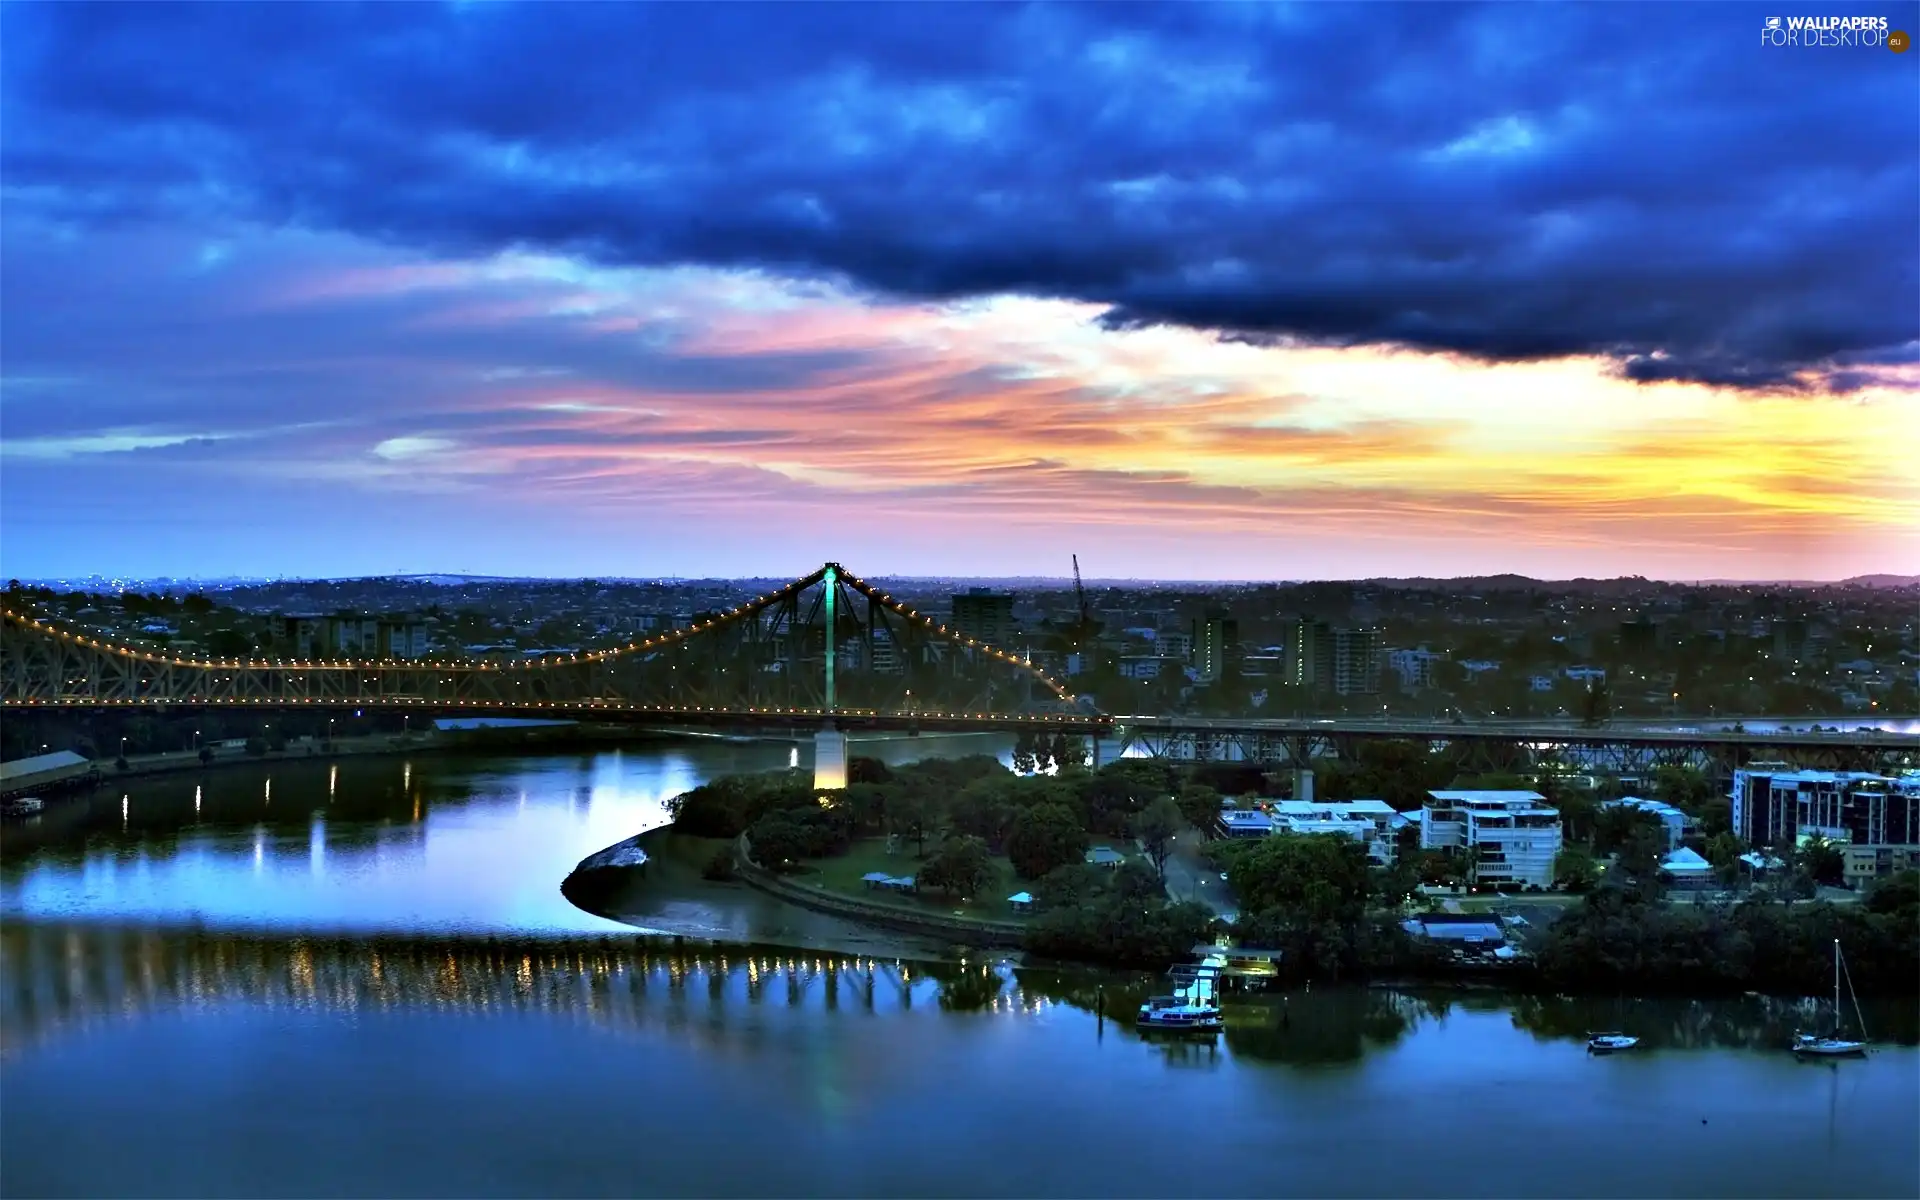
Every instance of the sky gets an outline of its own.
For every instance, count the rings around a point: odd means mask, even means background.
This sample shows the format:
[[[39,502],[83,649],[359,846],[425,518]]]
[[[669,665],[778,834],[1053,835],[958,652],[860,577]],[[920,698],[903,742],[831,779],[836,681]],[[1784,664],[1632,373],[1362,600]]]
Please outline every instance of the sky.
[[[318,576],[434,572],[567,576],[798,576],[829,559],[867,575],[1050,575],[1190,579],[1483,575],[1813,579],[1920,568],[1920,52],[1894,53],[1873,30],[1840,44],[1772,45],[1775,13],[1886,17],[1889,29],[1920,32],[1920,3],[1784,10],[1742,4],[860,5],[70,5],[0,6],[0,575]]]

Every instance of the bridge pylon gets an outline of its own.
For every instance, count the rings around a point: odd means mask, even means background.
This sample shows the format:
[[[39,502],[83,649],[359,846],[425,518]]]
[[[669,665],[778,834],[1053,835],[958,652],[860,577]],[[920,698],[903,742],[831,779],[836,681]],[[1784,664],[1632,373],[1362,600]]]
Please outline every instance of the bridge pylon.
[[[848,781],[848,758],[847,735],[830,722],[815,734],[814,785],[817,790],[840,790],[846,788]]]

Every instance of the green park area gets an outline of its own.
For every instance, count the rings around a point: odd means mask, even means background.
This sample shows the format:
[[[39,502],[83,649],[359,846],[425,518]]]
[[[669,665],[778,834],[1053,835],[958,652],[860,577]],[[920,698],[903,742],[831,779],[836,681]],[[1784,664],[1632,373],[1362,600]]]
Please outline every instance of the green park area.
[[[1781,852],[1791,862],[1776,878],[1711,904],[1668,902],[1659,821],[1636,809],[1604,806],[1606,792],[1568,787],[1551,773],[1505,776],[1468,773],[1444,754],[1415,744],[1383,743],[1319,770],[1324,799],[1379,797],[1406,812],[1430,790],[1449,787],[1529,788],[1560,813],[1565,835],[1553,892],[1429,894],[1421,885],[1467,888],[1474,875],[1474,852],[1421,850],[1416,828],[1404,829],[1387,866],[1372,861],[1363,843],[1337,834],[1282,834],[1216,843],[1207,851],[1231,890],[1236,912],[1230,932],[1242,945],[1280,951],[1284,974],[1296,982],[1446,977],[1454,970],[1426,939],[1409,936],[1401,921],[1413,908],[1485,913],[1522,905],[1537,929],[1529,972],[1555,991],[1817,992],[1830,969],[1832,939],[1843,940],[1861,990],[1911,992],[1920,969],[1920,876],[1886,879],[1853,905],[1813,902],[1813,887],[1838,873],[1838,853],[1821,844]],[[1057,745],[1045,756],[1023,745],[1012,772],[991,756],[925,760],[897,768],[856,756],[845,789],[819,791],[803,770],[720,777],[673,800],[676,832],[715,841],[709,874],[729,874],[734,844],[745,833],[756,865],[794,881],[879,907],[1025,923],[1025,947],[1039,956],[1161,970],[1225,930],[1209,908],[1167,895],[1165,872],[1176,831],[1213,825],[1227,796],[1246,802],[1279,789],[1254,766],[1124,759],[1093,771]],[[1729,871],[1742,846],[1726,831],[1725,801],[1693,774],[1665,771],[1656,784],[1662,798],[1694,815],[1715,871]],[[868,887],[870,873],[916,879],[912,894]],[[1127,860],[1105,868],[1087,863],[1088,852],[1102,845],[1123,852]],[[1018,891],[1034,896],[1034,911],[1016,919],[1007,898]]]
[[[917,877],[929,860],[917,856],[913,845],[900,840],[883,837],[854,840],[845,854],[818,859],[802,860],[801,869],[793,875],[793,881],[873,903],[997,920],[1018,919],[1007,898],[1032,886],[1019,878],[1011,862],[1003,854],[987,856],[985,880],[974,895],[959,897],[942,891],[907,891],[869,886],[866,875],[879,872],[893,878]]]

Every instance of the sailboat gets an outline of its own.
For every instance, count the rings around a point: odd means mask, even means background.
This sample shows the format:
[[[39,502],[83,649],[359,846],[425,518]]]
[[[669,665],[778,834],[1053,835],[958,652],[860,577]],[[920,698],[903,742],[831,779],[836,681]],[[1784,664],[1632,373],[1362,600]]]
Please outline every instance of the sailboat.
[[[1832,1058],[1865,1056],[1868,1044],[1865,1040],[1852,1040],[1842,1037],[1841,983],[1844,975],[1849,995],[1852,999],[1863,1038],[1865,1037],[1864,1020],[1851,984],[1850,971],[1846,973],[1839,939],[1833,942],[1834,965],[1833,1028],[1829,1035],[1796,1033],[1792,1047],[1795,1056]]]

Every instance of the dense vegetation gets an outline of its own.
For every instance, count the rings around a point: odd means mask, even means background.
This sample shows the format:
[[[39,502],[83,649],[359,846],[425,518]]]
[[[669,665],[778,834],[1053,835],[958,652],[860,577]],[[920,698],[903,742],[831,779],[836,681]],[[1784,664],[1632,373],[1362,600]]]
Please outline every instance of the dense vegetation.
[[[1666,905],[1640,889],[1607,886],[1553,924],[1537,956],[1543,981],[1563,992],[1603,990],[1705,994],[1727,990],[1820,995],[1831,989],[1834,939],[1842,943],[1853,984],[1860,993],[1911,994],[1920,983],[1920,874],[1908,872],[1877,883],[1860,904],[1783,903],[1767,895],[1729,906]]]
[[[1038,900],[1028,944],[1036,953],[1125,966],[1156,967],[1183,956],[1215,927],[1204,908],[1168,900],[1163,880],[1174,833],[1185,825],[1208,826],[1227,796],[1272,792],[1276,781],[1240,764],[1208,764],[1182,769],[1157,760],[1122,760],[1092,772],[1066,754],[1056,775],[1015,775],[990,757],[928,760],[897,769],[856,757],[845,792],[818,794],[803,771],[720,778],[674,801],[677,826],[714,838],[750,832],[759,862],[774,870],[803,871],[806,863],[845,854],[859,839],[891,835],[916,854],[919,886],[949,899],[971,899],[996,875],[990,864],[1002,857]],[[1725,802],[1697,771],[1665,767],[1647,790],[1694,815],[1702,851],[1744,900],[1720,905],[1668,905],[1660,865],[1665,835],[1657,820],[1639,810],[1601,807],[1620,788],[1574,789],[1552,774],[1466,773],[1445,757],[1391,742],[1365,745],[1353,761],[1327,765],[1318,774],[1327,797],[1377,796],[1410,810],[1432,789],[1446,787],[1533,788],[1561,812],[1568,846],[1556,868],[1564,890],[1586,892],[1537,943],[1533,973],[1542,985],[1563,991],[1656,990],[1706,994],[1730,989],[1818,994],[1830,987],[1832,939],[1841,939],[1861,992],[1913,992],[1920,982],[1920,887],[1912,874],[1881,883],[1861,904],[1803,904],[1818,884],[1839,882],[1841,856],[1823,844],[1773,848],[1787,865],[1752,888],[1737,858],[1748,849],[1731,834]],[[1423,883],[1458,883],[1469,876],[1470,857],[1418,850],[1416,831],[1404,830],[1394,867],[1375,867],[1360,844],[1335,836],[1283,836],[1213,844],[1210,851],[1241,907],[1235,931],[1241,943],[1282,951],[1285,976],[1319,981],[1448,974],[1460,968],[1447,954],[1403,932],[1399,919]],[[1141,849],[1146,859],[1105,871],[1085,864],[1087,848],[1102,841]]]
[[[1062,767],[1055,776],[1013,774],[989,756],[926,760],[896,769],[863,757],[849,763],[849,786],[840,793],[816,793],[804,771],[721,777],[672,801],[676,829],[699,836],[728,838],[748,833],[758,863],[775,871],[801,871],[806,863],[845,854],[860,839],[891,834],[914,851],[919,888],[953,899],[971,899],[987,884],[995,856],[1004,856],[1018,878],[1027,882],[1039,905],[1028,945],[1037,953],[1124,966],[1162,968],[1211,935],[1212,918],[1203,907],[1168,901],[1161,875],[1185,806],[1208,818],[1219,809],[1218,792],[1184,792],[1184,805],[1171,798],[1179,781],[1168,765],[1126,759],[1097,771],[1086,770],[1064,746],[1049,745],[1047,757]],[[1098,840],[1142,847],[1148,861],[1105,870],[1085,864],[1086,851]]]

